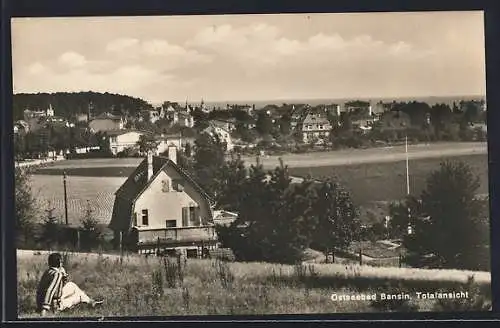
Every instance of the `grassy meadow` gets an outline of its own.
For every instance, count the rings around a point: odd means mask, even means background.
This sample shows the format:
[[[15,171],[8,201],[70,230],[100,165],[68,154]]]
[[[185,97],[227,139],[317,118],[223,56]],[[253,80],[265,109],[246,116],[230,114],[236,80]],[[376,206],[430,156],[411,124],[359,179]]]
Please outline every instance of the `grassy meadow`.
[[[486,272],[470,272],[455,270],[435,270],[384,268],[377,268],[366,266],[334,264],[283,265],[263,263],[231,263],[205,259],[194,259],[180,260],[151,257],[127,256],[122,257],[93,254],[66,253],[65,266],[72,280],[92,297],[105,299],[102,307],[91,309],[83,305],[54,315],[61,317],[84,317],[151,316],[249,314],[261,315],[270,314],[345,313],[400,311],[442,311],[444,307],[434,300],[423,300],[416,297],[416,292],[432,292],[436,291],[455,292],[465,291],[464,284],[470,275],[474,275],[475,287],[469,289],[470,299],[458,301],[447,300],[445,306],[453,303],[454,310],[474,310],[488,308],[491,301],[490,274]],[[38,318],[35,309],[35,293],[37,281],[46,268],[46,255],[18,256],[18,318]],[[397,293],[408,292],[412,298],[407,301],[331,301],[331,294],[361,294]]]

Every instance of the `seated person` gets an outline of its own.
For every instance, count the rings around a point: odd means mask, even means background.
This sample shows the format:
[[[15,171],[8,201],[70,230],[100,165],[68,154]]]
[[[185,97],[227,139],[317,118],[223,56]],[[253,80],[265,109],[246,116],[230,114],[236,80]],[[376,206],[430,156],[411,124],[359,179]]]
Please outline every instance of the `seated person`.
[[[48,262],[49,268],[45,271],[40,280],[37,290],[37,295],[36,300],[38,313],[39,311],[43,317],[46,315],[48,311],[56,312],[68,309],[78,304],[83,303],[89,304],[93,307],[102,303],[102,301],[93,300],[74,283],[69,281],[68,275],[62,265],[62,256],[58,253],[51,253],[48,258]]]

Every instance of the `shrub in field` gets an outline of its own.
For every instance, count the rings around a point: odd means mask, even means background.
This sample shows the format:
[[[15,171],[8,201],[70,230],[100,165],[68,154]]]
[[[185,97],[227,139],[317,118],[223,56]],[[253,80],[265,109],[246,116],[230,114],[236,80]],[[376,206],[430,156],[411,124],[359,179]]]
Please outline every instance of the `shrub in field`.
[[[43,245],[49,249],[53,249],[58,246],[61,239],[61,235],[62,229],[61,225],[56,217],[52,214],[52,210],[50,208],[47,212],[47,216],[44,220],[43,224],[41,226],[41,230],[40,234],[38,238],[39,243]]]
[[[163,285],[164,285],[163,277],[161,269],[160,270],[156,269],[152,271],[152,283],[153,295],[157,295],[158,297],[162,297],[164,293]]]
[[[231,288],[235,279],[234,275],[231,271],[229,264],[226,261],[216,260],[213,264],[216,270],[217,274],[217,275],[221,284],[224,289],[228,289]]]
[[[434,310],[439,311],[444,311],[448,312],[457,311],[486,311],[491,310],[491,298],[488,294],[490,293],[490,289],[487,291],[483,289],[477,284],[471,275],[463,286],[462,291],[468,293],[468,298],[458,298],[450,300],[446,299],[441,299],[436,302]]]
[[[101,245],[102,237],[102,232],[100,228],[98,220],[94,217],[92,209],[89,203],[87,201],[87,207],[84,215],[81,221],[81,245],[82,249],[89,251],[97,248]]]
[[[182,265],[181,256],[177,256],[176,260],[172,260],[171,258],[167,257],[163,257],[161,260],[165,274],[165,279],[168,288],[174,288],[178,286],[182,286],[184,279],[184,269]]]

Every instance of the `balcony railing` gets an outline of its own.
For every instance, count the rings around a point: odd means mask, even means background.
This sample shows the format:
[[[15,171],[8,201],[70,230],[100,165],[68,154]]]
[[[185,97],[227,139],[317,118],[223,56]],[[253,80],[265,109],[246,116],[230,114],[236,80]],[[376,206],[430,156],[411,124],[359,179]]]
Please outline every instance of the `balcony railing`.
[[[209,241],[217,239],[217,235],[213,226],[203,226],[199,227],[185,227],[167,228],[145,229],[138,230],[138,243],[150,243],[159,241],[163,243],[188,242],[196,242]]]

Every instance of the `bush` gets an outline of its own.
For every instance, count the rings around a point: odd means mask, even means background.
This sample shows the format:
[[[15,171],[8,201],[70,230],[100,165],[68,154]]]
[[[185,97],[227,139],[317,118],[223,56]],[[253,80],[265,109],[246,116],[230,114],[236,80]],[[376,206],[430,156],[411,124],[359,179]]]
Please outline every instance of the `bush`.
[[[80,238],[81,248],[87,251],[90,251],[101,246],[102,236],[103,233],[100,228],[98,220],[93,216],[92,210],[89,203],[85,213],[81,221],[81,229]]]

